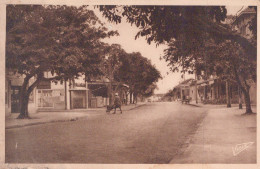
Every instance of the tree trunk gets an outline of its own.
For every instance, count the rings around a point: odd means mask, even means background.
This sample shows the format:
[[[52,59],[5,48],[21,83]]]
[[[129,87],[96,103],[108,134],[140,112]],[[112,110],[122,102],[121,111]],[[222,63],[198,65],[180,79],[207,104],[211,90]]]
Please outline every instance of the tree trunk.
[[[229,85],[229,83],[227,79],[226,82],[226,98],[227,108],[230,108],[231,107],[230,98]]]
[[[126,91],[126,106],[128,103],[128,93]]]
[[[133,96],[134,94],[134,102],[136,105],[137,101],[137,95],[134,91]]]
[[[133,104],[135,104],[135,93],[133,91]]]
[[[245,90],[244,95],[246,107],[246,112],[244,113],[249,113],[247,114],[253,113],[251,109],[251,103],[250,99],[249,90]]]
[[[241,91],[240,86],[238,86],[238,90],[239,102],[239,109],[242,109],[242,104]]]
[[[20,108],[20,113],[18,117],[18,119],[20,119],[29,118],[28,113],[28,102],[26,107],[26,105],[25,105],[27,97],[26,99],[26,97],[27,89],[30,77],[28,76],[27,75],[24,79],[24,80],[23,84],[21,88],[19,101],[20,103],[19,110]]]
[[[253,113],[251,108],[251,104],[249,90],[250,88],[246,81],[243,77],[239,76],[238,71],[237,73],[236,67],[234,67],[234,71],[236,79],[241,90],[243,92],[246,106],[246,112],[244,112],[249,114]]]
[[[134,103],[133,102],[133,97],[132,99],[133,94],[130,90],[130,104]]]
[[[112,103],[112,86],[110,82],[109,82],[107,90],[107,95],[109,100],[109,104],[111,107]]]
[[[34,88],[35,88],[42,78],[41,74],[32,85],[28,87],[29,81],[32,76],[27,76],[25,77],[24,82],[21,89],[20,102],[20,113],[18,117],[18,119],[21,119],[30,118],[29,116],[28,107],[29,99],[30,95]]]
[[[204,101],[208,100],[207,99],[207,85],[205,85],[204,88]]]
[[[22,95],[23,99],[21,103],[20,101],[21,106],[20,104],[20,116],[19,114],[18,119],[21,119],[30,118],[29,115],[28,109],[29,97],[31,95],[26,92],[26,93],[23,97]]]

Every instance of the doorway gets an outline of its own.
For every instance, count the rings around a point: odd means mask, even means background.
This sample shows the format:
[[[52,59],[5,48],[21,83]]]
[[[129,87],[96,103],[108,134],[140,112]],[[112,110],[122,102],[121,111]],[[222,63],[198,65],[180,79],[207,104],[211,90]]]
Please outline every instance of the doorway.
[[[20,101],[20,94],[21,86],[11,86],[11,113],[19,113]]]

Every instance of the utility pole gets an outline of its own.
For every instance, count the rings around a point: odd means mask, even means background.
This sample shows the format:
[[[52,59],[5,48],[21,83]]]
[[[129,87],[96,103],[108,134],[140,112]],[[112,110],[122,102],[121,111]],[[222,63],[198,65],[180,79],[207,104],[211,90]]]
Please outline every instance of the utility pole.
[[[109,105],[112,105],[112,83],[113,79],[112,70],[111,59],[109,55],[106,55],[106,59],[108,64],[108,69],[109,81],[108,86],[107,95],[109,99]]]

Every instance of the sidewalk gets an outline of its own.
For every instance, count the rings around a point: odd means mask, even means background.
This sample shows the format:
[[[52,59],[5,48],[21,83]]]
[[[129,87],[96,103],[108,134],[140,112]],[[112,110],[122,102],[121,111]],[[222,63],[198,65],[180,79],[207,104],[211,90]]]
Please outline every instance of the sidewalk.
[[[225,104],[206,104],[200,103],[202,102],[196,103],[195,101],[191,101],[193,102],[189,102],[191,103],[187,105],[189,105],[199,107],[203,107],[212,109],[213,108],[227,108],[227,105]],[[251,108],[254,113],[256,113],[256,105],[251,105]],[[238,107],[238,104],[231,104],[231,108]],[[246,105],[244,104],[242,105],[243,109],[241,109],[245,111],[245,109]]]
[[[94,115],[99,115],[106,114],[106,109],[104,106],[103,108],[89,109],[71,110],[67,110],[47,111],[41,111],[37,113],[34,113],[30,114],[31,119],[17,119],[17,118],[19,114],[18,113],[12,114],[11,115],[6,117],[5,120],[5,128],[8,129],[21,127],[35,125],[56,122],[75,121],[80,119],[87,118]],[[134,104],[122,106],[122,111],[129,111],[138,107],[145,105],[147,103],[137,103],[139,104]]]
[[[213,106],[209,111],[207,115],[203,121],[200,125],[196,133],[187,141],[188,147],[184,148],[181,154],[173,158],[170,163],[199,163],[203,164],[216,163],[230,164],[237,163],[256,163],[256,114],[250,115],[243,115],[246,108],[242,109],[238,109],[238,106],[230,108],[221,107],[221,105],[217,106],[219,107]],[[252,107],[253,111],[256,112],[256,107]],[[242,144],[244,143],[248,143],[248,145]]]

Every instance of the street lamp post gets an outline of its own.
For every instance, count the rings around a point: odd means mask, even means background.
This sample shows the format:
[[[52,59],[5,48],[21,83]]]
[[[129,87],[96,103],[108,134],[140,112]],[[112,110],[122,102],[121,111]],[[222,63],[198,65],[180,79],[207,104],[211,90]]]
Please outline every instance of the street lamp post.
[[[108,55],[105,56],[105,57],[108,63],[108,71],[109,81],[108,86],[107,95],[109,99],[109,105],[112,105],[112,92],[111,94],[112,90],[112,80],[113,76],[112,74],[112,70],[111,66],[112,68],[110,56]]]

